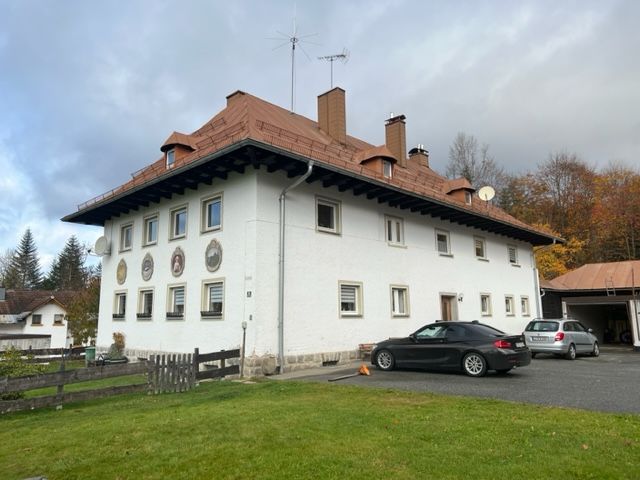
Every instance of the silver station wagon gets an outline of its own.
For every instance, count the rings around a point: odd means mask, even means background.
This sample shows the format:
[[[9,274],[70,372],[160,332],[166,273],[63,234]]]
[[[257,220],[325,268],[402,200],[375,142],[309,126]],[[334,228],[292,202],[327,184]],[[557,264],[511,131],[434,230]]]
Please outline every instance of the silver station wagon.
[[[590,329],[585,328],[581,323],[573,319],[535,319],[530,322],[525,329],[524,335],[526,343],[532,353],[533,358],[538,353],[548,353],[574,360],[578,354],[587,354],[594,356],[599,356],[599,347],[597,339]]]

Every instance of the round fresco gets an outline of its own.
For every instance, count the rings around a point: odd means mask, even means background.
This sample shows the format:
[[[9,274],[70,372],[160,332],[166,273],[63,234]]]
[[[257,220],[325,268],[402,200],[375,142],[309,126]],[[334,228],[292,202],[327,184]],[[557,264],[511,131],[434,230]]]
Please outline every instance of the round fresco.
[[[222,248],[219,242],[214,239],[209,244],[206,249],[205,254],[205,260],[206,266],[208,271],[213,272],[217,271],[221,264],[222,258]]]
[[[183,273],[185,265],[185,256],[183,250],[178,246],[174,251],[171,258],[171,271],[174,277],[179,277]]]
[[[124,284],[126,280],[127,274],[127,265],[124,259],[121,259],[118,264],[116,272],[117,283],[120,285]]]
[[[143,259],[141,267],[141,274],[144,281],[149,281],[153,275],[154,267],[154,262],[152,257],[150,253],[147,253]]]

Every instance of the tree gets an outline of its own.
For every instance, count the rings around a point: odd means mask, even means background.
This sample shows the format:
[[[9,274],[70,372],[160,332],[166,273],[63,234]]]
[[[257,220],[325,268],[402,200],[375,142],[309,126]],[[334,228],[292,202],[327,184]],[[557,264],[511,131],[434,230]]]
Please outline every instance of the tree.
[[[15,253],[13,249],[8,249],[2,254],[0,254],[0,286],[6,286],[7,277],[10,269],[11,261]]]
[[[63,249],[53,261],[49,274],[43,285],[45,288],[55,290],[78,290],[84,288],[88,277],[88,269],[83,266],[86,259],[86,250],[73,234],[67,241]]]
[[[90,278],[87,285],[82,288],[67,307],[68,329],[76,344],[85,344],[91,339],[95,339],[97,330],[97,323],[99,307],[100,291],[100,276],[95,276]]]
[[[7,274],[5,279],[6,287],[17,289],[34,289],[39,287],[42,277],[36,245],[30,229],[27,228],[11,260]]]
[[[477,139],[474,136],[459,132],[454,139],[453,143],[449,148],[449,162],[446,169],[446,175],[450,178],[456,178],[463,177],[467,179],[475,189],[487,185],[491,185],[499,195],[504,185],[506,178],[503,168],[499,167],[496,163],[494,158],[488,154],[489,146],[485,144],[479,147]]]

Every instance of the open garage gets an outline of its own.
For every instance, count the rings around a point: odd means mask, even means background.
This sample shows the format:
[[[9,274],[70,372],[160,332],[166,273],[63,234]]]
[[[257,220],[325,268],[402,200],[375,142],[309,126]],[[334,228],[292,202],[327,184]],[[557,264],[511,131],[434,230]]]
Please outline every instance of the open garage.
[[[601,345],[633,345],[634,336],[633,333],[633,325],[631,319],[631,311],[632,303],[628,301],[621,301],[605,302],[601,299],[594,299],[598,303],[584,302],[574,303],[579,299],[567,299],[566,304],[567,317],[578,319],[585,326],[592,329]]]

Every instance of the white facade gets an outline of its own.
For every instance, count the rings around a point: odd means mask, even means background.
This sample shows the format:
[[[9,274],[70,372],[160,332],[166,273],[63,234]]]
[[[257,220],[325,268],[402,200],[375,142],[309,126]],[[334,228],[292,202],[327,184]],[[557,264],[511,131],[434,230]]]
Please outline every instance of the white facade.
[[[9,323],[4,323],[0,324],[0,334],[15,335],[41,335],[50,336],[50,341],[45,345],[41,339],[36,342],[37,348],[68,348],[72,343],[72,338],[68,337],[68,332],[66,314],[66,310],[57,303],[52,301],[38,307],[22,320]],[[5,344],[23,345],[25,342],[15,342],[7,340],[2,343]]]
[[[335,187],[323,188],[320,183],[302,184],[286,196],[284,318],[284,357],[357,350],[359,343],[368,343],[394,336],[404,336],[423,325],[442,318],[441,295],[452,297],[452,317],[462,320],[481,320],[509,333],[521,333],[529,319],[536,316],[537,294],[531,244],[389,206],[348,192],[342,193]],[[101,301],[97,347],[108,348],[113,331],[125,333],[128,350],[177,352],[206,351],[235,348],[241,344],[243,320],[247,322],[247,355],[261,356],[278,354],[278,196],[293,180],[280,173],[268,173],[263,167],[205,185],[106,222],[105,233],[111,244],[111,254],[103,258]],[[221,320],[202,319],[204,281],[224,281],[224,312]],[[202,200],[214,194],[222,194],[222,227],[218,230],[201,234]],[[329,233],[316,229],[316,202],[319,197],[339,204],[339,233]],[[340,314],[340,281],[357,286],[361,294],[361,315],[347,316]],[[185,314],[182,320],[167,319],[169,285],[185,285]],[[170,210],[183,204],[189,209],[186,238],[170,241]],[[212,274],[205,266],[205,249],[213,238],[221,244],[223,252],[221,267]],[[157,213],[159,230],[157,245],[143,246],[144,218]],[[150,319],[138,319],[140,289],[154,289],[153,313]],[[407,315],[392,315],[392,285],[408,292]],[[399,219],[402,232],[401,245],[390,245],[386,238],[386,218]],[[177,278],[171,272],[171,255],[178,246],[185,254],[185,271]],[[120,253],[121,226],[133,223],[132,249]],[[126,293],[126,311],[123,319],[114,319],[115,293]],[[146,253],[153,256],[154,272],[148,282],[142,279],[141,264]],[[441,255],[436,248],[436,230],[449,237],[450,254]],[[120,286],[115,278],[118,264],[123,258],[127,265],[126,281]],[[484,242],[485,258],[476,257],[474,240]],[[489,295],[489,314],[481,314],[481,295]],[[509,260],[509,248],[515,248],[517,256],[515,264]],[[511,297],[512,313],[506,313],[506,297]]]

